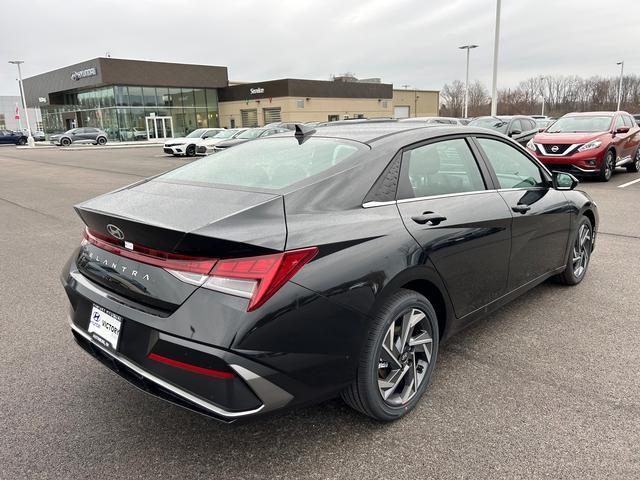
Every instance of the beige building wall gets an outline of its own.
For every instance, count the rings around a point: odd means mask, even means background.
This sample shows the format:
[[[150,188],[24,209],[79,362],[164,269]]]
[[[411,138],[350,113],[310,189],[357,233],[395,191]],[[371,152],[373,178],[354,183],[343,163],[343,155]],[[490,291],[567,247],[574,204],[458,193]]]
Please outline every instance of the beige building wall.
[[[360,115],[367,118],[382,117],[393,117],[393,104],[391,99],[326,98],[310,97],[279,97],[277,98],[242,101],[220,102],[219,107],[220,126],[231,127],[231,120],[234,119],[236,128],[242,126],[241,117],[241,110],[248,109],[257,109],[258,126],[263,126],[265,122],[264,109],[280,107],[281,111],[281,120],[285,122],[295,122],[328,121],[330,115],[337,116],[339,120],[345,117],[353,118]]]
[[[439,116],[439,91],[394,89],[393,92],[393,103],[394,107],[403,106],[409,107],[409,117],[434,116]]]

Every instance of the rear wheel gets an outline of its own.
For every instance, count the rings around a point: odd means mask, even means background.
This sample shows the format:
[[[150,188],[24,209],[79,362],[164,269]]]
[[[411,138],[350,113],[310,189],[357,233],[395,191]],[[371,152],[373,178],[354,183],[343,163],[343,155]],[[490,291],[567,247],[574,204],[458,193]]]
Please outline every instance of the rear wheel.
[[[196,152],[196,148],[195,145],[190,145],[186,148],[185,152],[186,156],[190,157],[194,156]]]
[[[71,144],[71,140],[67,138],[62,138],[60,142],[61,145],[64,146],[69,146]]]
[[[582,216],[573,237],[572,246],[567,264],[564,271],[557,276],[558,281],[566,285],[576,285],[582,281],[586,273],[588,267],[593,245],[593,226],[588,218]]]
[[[640,145],[636,151],[636,152],[632,163],[626,167],[628,173],[636,173],[640,171]]]
[[[389,421],[398,419],[413,409],[428,386],[436,362],[439,335],[437,318],[432,305],[425,297],[414,291],[402,289],[389,298],[380,308],[374,318],[360,359],[355,382],[342,392],[342,397],[349,406],[369,416],[382,421]]]

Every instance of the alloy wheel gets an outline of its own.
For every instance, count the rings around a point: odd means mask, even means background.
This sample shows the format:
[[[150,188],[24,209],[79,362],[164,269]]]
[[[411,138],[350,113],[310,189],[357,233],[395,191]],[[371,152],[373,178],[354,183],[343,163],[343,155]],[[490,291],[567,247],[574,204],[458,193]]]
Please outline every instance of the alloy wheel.
[[[378,386],[380,394],[385,402],[392,406],[401,406],[410,401],[418,392],[425,378],[431,360],[433,349],[433,337],[429,321],[425,313],[417,308],[410,308],[391,323],[383,339],[380,357],[378,364]]]
[[[614,155],[610,152],[609,152],[606,157],[605,162],[605,177],[608,181],[611,177],[615,168],[615,159]]]
[[[574,243],[572,254],[573,274],[574,272],[575,277],[580,278],[584,275],[589,261],[592,241],[591,228],[585,223],[583,223],[578,230],[578,234]]]
[[[640,171],[640,149],[639,147],[636,151],[635,158],[635,169],[636,171]]]

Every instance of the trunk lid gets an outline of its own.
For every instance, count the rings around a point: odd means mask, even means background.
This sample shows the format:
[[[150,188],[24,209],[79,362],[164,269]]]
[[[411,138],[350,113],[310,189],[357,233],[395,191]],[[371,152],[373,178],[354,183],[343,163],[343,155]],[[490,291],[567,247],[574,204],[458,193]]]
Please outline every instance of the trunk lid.
[[[91,232],[114,245],[143,253],[142,257],[128,258],[93,244],[84,243],[77,261],[78,269],[93,281],[133,302],[166,312],[176,310],[197,287],[184,282],[161,267],[145,261],[145,254],[152,250],[154,255],[174,255],[197,259],[220,259],[269,254],[285,250],[286,226],[282,195],[236,190],[154,179],[103,195],[75,206],[76,211]]]

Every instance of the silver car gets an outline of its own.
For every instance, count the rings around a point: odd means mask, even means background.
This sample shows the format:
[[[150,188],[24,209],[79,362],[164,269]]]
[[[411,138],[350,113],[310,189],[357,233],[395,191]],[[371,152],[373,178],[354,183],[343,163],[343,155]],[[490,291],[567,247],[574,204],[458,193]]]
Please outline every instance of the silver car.
[[[105,145],[107,142],[107,136],[106,132],[100,129],[92,127],[81,127],[69,130],[65,133],[52,135],[50,137],[50,142],[57,145],[64,146],[68,146],[74,143],[90,143],[98,145]]]

